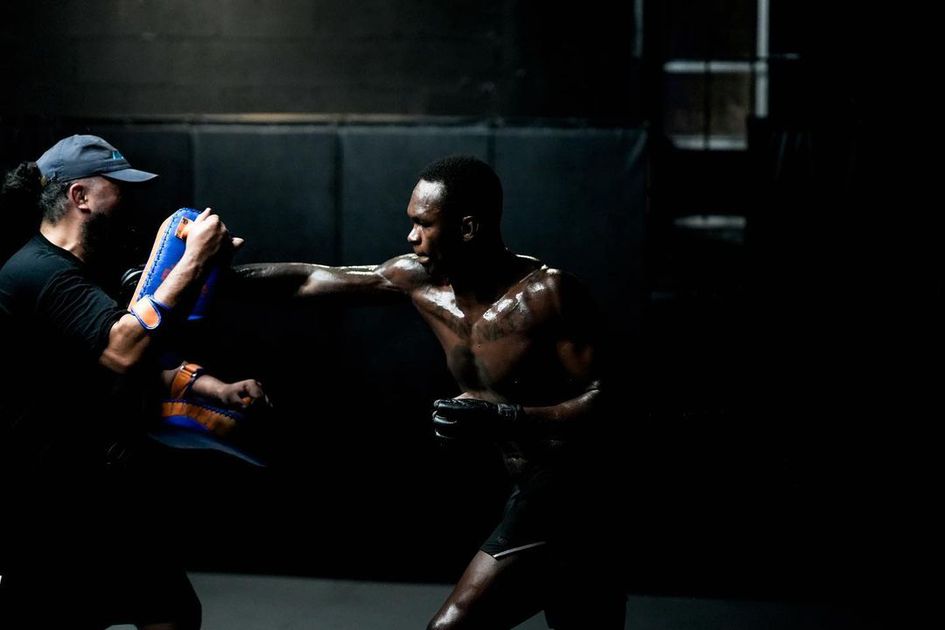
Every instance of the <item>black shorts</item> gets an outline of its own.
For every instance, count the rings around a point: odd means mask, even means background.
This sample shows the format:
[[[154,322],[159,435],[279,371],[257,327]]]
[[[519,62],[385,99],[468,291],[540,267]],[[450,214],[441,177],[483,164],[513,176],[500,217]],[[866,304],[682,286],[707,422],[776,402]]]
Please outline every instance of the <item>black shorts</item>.
[[[617,558],[624,553],[628,524],[607,486],[597,480],[568,478],[563,482],[546,468],[519,479],[505,505],[502,519],[479,549],[497,559],[520,552],[542,548],[570,564],[594,563],[607,558]]]
[[[549,627],[563,630],[580,629],[592,627],[604,630],[622,629],[625,623],[626,595],[624,582],[612,564],[617,546],[615,541],[603,535],[606,530],[597,520],[603,513],[553,484],[547,476],[539,475],[516,485],[505,506],[502,520],[480,548],[497,560],[515,554],[533,554],[545,594],[543,607]]]
[[[553,537],[555,498],[552,491],[552,485],[540,476],[516,484],[504,508],[502,519],[481,547],[481,550],[498,559],[511,554],[547,545]]]

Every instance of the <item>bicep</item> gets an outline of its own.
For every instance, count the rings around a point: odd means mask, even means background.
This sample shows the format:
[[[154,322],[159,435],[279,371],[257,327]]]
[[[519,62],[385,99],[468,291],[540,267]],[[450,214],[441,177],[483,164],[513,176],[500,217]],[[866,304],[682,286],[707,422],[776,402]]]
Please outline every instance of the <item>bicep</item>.
[[[572,382],[588,389],[596,388],[600,379],[595,345],[587,341],[577,341],[573,339],[562,339],[557,342],[557,355],[561,366]]]
[[[564,275],[556,288],[557,308],[559,320],[559,336],[557,344],[557,353],[562,366],[575,380],[590,384],[598,381],[599,375],[600,338],[603,321],[593,299],[585,288],[574,277]]]

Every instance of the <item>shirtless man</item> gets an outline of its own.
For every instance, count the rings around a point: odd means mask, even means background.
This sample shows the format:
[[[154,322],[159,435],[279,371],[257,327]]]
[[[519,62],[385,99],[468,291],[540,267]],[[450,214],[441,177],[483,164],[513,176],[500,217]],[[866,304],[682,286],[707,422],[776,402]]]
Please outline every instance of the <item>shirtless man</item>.
[[[592,497],[599,481],[579,457],[603,417],[594,336],[599,325],[588,295],[574,277],[506,249],[500,231],[503,188],[490,166],[472,157],[458,156],[436,161],[423,170],[406,209],[412,226],[407,238],[414,252],[377,265],[336,267],[299,263],[256,264],[239,267],[239,275],[257,289],[278,287],[300,297],[346,294],[363,302],[365,298],[408,297],[431,328],[445,351],[448,367],[463,393],[455,399],[434,401],[433,426],[438,440],[478,440],[499,447],[514,486],[501,523],[477,552],[451,594],[429,624],[429,629],[511,628],[544,608],[551,628],[624,628],[625,600],[621,583],[605,570],[597,549],[607,525],[596,519]]]

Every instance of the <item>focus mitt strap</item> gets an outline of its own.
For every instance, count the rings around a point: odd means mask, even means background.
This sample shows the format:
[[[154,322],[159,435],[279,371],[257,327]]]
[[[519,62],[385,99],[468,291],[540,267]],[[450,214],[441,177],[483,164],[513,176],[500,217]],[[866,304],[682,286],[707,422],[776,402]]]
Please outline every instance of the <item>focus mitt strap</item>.
[[[143,295],[143,296],[132,304],[130,309],[130,313],[135,316],[141,326],[150,333],[158,329],[165,318],[170,312],[170,308],[154,298],[151,294]]]
[[[181,399],[185,397],[192,387],[194,382],[206,371],[201,365],[193,363],[184,362],[178,369],[171,384],[170,393],[172,399]]]

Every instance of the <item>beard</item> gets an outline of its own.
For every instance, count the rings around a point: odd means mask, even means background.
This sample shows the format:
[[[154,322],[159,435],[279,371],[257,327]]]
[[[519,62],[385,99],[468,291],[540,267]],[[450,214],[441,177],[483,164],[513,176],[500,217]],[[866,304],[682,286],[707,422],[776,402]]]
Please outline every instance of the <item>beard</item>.
[[[117,232],[116,227],[116,221],[111,217],[104,214],[94,214],[82,225],[82,246],[86,262],[90,264],[94,263],[98,264],[102,259],[106,258],[116,250],[114,238]]]
[[[119,270],[129,266],[127,260],[130,259],[128,226],[122,221],[112,216],[99,214],[91,216],[83,225],[81,236],[85,263],[92,277],[107,290],[113,288],[112,284],[118,282]]]

